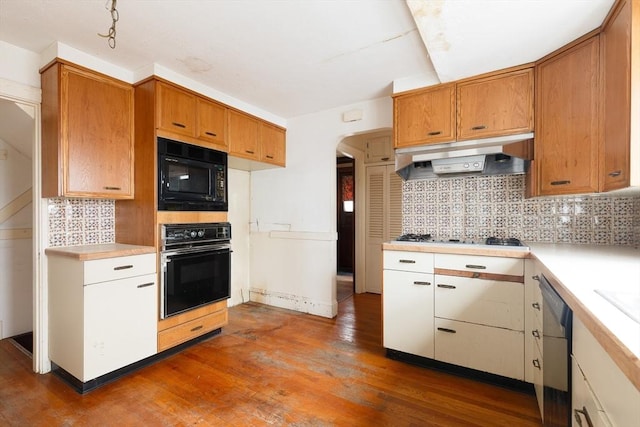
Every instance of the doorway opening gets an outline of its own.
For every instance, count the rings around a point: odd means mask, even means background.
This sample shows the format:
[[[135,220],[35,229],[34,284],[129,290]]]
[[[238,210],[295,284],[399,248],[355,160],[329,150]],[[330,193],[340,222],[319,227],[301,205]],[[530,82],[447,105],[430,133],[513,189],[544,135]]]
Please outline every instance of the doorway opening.
[[[355,163],[353,159],[345,156],[337,157],[336,167],[337,185],[337,200],[336,204],[337,212],[337,229],[338,233],[337,246],[337,301],[340,302],[351,296],[354,292],[355,236],[355,174],[354,176]]]

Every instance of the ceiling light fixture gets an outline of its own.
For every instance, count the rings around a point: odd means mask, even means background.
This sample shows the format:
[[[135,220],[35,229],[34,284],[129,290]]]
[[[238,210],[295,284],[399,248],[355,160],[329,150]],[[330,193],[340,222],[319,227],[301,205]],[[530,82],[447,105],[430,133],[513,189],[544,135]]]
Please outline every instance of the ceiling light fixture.
[[[107,0],[105,5],[105,9],[110,10],[112,21],[112,25],[109,29],[107,34],[102,34],[98,33],[99,37],[103,37],[108,39],[108,45],[114,50],[116,46],[116,24],[119,19],[119,13],[116,8],[117,0]],[[109,3],[112,5],[109,8]]]

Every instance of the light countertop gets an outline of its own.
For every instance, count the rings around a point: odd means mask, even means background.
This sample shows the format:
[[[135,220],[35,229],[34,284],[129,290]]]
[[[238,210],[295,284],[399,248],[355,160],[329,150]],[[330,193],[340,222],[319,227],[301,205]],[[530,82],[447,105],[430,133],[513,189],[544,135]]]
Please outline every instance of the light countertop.
[[[46,255],[53,255],[70,257],[81,261],[101,259],[125,256],[145,254],[157,252],[153,246],[144,246],[114,243],[111,244],[84,245],[80,246],[52,247],[45,249]]]
[[[478,255],[515,258],[527,258],[529,255],[529,248],[525,246],[516,247],[512,246],[486,245],[477,244],[426,242],[390,241],[383,244],[383,250],[422,252],[448,254]]]

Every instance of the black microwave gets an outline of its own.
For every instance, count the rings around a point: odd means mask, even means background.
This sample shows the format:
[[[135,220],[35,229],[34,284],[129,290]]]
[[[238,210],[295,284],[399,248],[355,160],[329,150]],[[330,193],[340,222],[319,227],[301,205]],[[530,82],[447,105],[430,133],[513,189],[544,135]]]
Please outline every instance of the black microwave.
[[[158,153],[158,210],[169,211],[228,211],[227,174],[227,153],[181,142],[158,137],[157,141]]]

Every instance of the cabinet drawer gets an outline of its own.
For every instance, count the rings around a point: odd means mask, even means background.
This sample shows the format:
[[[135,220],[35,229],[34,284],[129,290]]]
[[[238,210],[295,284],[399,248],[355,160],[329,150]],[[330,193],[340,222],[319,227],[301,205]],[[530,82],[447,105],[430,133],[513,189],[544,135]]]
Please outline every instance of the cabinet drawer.
[[[542,347],[534,346],[532,360],[528,361],[533,365],[533,383],[540,413],[540,414],[544,413],[543,403],[544,404],[544,391],[543,378],[543,368]]]
[[[433,273],[434,265],[434,255],[430,253],[402,251],[392,251],[386,250],[383,254],[384,269],[419,272],[426,273]]]
[[[158,333],[158,352],[162,351],[226,325],[228,321],[228,313],[226,309],[210,314],[162,331]]]
[[[518,283],[435,275],[436,284],[435,291],[435,316],[450,319],[512,329],[520,331],[524,331],[524,286]]]
[[[441,361],[503,376],[520,380],[524,380],[524,332],[510,330],[443,319],[435,317],[435,359]]]
[[[584,374],[581,370],[576,360],[572,356],[572,406],[574,419],[573,426],[581,426],[590,425],[594,427],[609,427],[612,425],[602,408]],[[581,424],[577,423],[577,418],[580,418]],[[591,424],[585,420],[589,419]]]
[[[507,275],[514,276],[524,276],[524,260],[517,258],[509,258],[465,255],[445,254],[435,254],[435,268],[441,269],[465,271],[481,273],[486,273]]]
[[[84,263],[84,283],[85,285],[107,281],[148,274],[156,272],[156,253],[145,254],[86,261]]]

